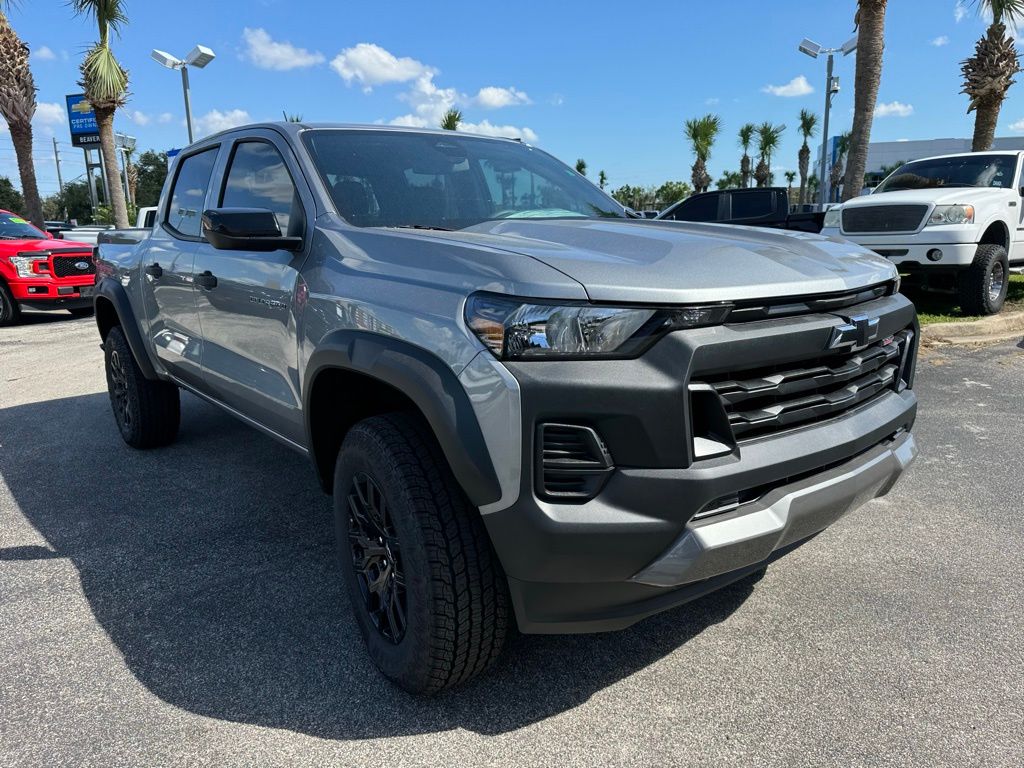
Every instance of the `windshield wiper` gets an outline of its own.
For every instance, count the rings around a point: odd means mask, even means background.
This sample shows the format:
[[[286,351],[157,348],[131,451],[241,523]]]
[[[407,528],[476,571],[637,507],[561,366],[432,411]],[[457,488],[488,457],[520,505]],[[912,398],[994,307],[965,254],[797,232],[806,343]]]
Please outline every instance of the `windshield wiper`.
[[[423,230],[444,231],[455,231],[454,229],[440,226],[417,224],[400,224],[393,227],[394,228],[406,228]]]

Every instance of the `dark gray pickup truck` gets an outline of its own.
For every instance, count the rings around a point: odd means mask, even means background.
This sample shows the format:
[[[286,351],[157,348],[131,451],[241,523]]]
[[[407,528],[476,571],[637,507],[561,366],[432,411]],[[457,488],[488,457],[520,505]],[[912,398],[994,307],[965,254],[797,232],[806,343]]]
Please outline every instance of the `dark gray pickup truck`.
[[[386,675],[411,692],[434,692],[481,673],[499,654],[513,621],[524,633],[616,630],[756,572],[865,502],[888,491],[914,458],[916,318],[890,262],[848,242],[801,233],[631,219],[619,204],[550,155],[520,142],[448,132],[289,123],[248,126],[208,137],[180,153],[162,194],[155,226],[138,244],[100,244],[95,305],[114,417],[125,442],[140,449],[166,446],[178,432],[181,388],[194,393],[310,458],[324,490],[333,496],[341,572],[371,658]]]

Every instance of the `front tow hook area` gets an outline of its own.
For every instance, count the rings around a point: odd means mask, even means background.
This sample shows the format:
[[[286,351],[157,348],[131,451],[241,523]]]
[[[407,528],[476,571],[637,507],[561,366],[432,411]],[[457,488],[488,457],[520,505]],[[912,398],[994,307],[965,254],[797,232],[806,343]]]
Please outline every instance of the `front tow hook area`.
[[[911,433],[903,432],[843,464],[788,485],[777,488],[732,512],[690,523],[683,534],[659,557],[632,577],[631,581],[659,587],[676,587],[706,579],[764,561],[776,550],[804,539],[823,530],[846,514],[872,499],[885,495],[919,453]]]

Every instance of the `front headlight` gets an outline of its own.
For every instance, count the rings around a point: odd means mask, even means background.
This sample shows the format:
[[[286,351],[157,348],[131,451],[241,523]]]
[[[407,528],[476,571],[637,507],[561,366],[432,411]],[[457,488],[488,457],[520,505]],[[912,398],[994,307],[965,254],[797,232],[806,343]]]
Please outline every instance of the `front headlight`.
[[[975,210],[972,205],[955,204],[953,205],[940,205],[936,206],[928,220],[928,226],[941,225],[974,224]]]
[[[723,321],[733,306],[729,304],[718,304],[669,308],[614,307],[583,303],[534,301],[489,294],[474,294],[467,302],[465,312],[467,325],[497,358],[507,360],[534,359],[619,358],[636,356],[668,331],[718,324]]]
[[[33,272],[32,265],[34,261],[44,261],[45,257],[42,258],[36,255],[31,256],[23,255],[8,256],[9,261],[15,268],[19,277],[27,278],[32,277],[39,277],[38,273]]]
[[[825,214],[823,222],[823,228],[839,228],[841,219],[841,209],[838,207],[831,207]]]

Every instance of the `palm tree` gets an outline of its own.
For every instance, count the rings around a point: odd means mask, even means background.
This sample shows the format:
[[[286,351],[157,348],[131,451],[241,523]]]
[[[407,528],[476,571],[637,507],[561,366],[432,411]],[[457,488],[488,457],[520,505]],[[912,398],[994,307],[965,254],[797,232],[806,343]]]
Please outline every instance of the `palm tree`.
[[[584,159],[581,158],[576,161],[575,168],[578,173],[584,176],[586,176],[587,165]]]
[[[125,105],[127,98],[128,74],[115,57],[110,47],[110,31],[118,33],[127,20],[125,8],[126,0],[70,0],[76,14],[92,17],[97,22],[99,39],[87,53],[80,67],[82,78],[80,83],[94,111],[100,137],[100,151],[104,173],[110,193],[110,203],[115,227],[128,228],[128,219],[124,191],[118,180],[118,166],[115,146],[113,123],[116,110]]]
[[[781,141],[781,136],[785,129],[785,125],[774,125],[769,122],[765,122],[755,128],[758,138],[759,161],[753,173],[758,187],[768,187],[772,179],[771,168],[772,156],[779,146]]]
[[[836,139],[835,158],[829,174],[830,196],[835,197],[841,182],[844,186],[842,200],[847,200],[856,195],[847,195],[847,183],[844,179],[843,164],[851,145],[851,138],[852,132],[848,131],[839,135]],[[856,183],[856,194],[860,194],[862,187],[863,173],[860,178],[860,183]]]
[[[692,167],[691,178],[695,192],[703,192],[707,190],[712,181],[706,166],[713,144],[721,126],[720,119],[717,115],[708,114],[703,117],[687,120],[684,127],[684,132],[690,143],[696,159]]]
[[[1021,69],[1013,38],[1008,35],[1004,20],[1014,22],[1024,18],[1024,0],[978,0],[979,10],[991,12],[992,20],[985,35],[977,42],[974,56],[960,63],[965,85],[961,92],[969,96],[968,113],[976,111],[972,151],[985,151],[990,150],[1001,107],[1009,88],[1014,82],[1014,77]]]
[[[457,130],[459,125],[462,121],[462,114],[460,110],[451,107],[444,115],[439,126],[445,130],[449,130],[453,131]]]
[[[800,178],[799,197],[799,205],[808,203],[807,186],[807,181],[809,173],[811,150],[807,141],[816,134],[818,118],[817,114],[806,109],[802,109],[799,116],[800,132],[803,138],[803,142],[798,153],[798,165]]]
[[[720,190],[738,188],[744,186],[743,177],[742,172],[730,171],[724,171],[716,183],[716,188]]]
[[[36,89],[29,65],[29,49],[12,28],[6,15],[12,4],[11,0],[0,0],[0,112],[7,122],[16,154],[19,171],[25,210],[21,212],[39,227],[43,227],[43,215],[32,157],[33,140],[32,119],[36,110]]]
[[[303,116],[300,114],[290,114],[283,110],[282,112],[283,117],[286,122],[299,123],[303,122]]]
[[[784,175],[787,181],[787,201],[792,203],[792,187],[793,183],[796,179],[797,173],[793,171],[786,171]]]
[[[744,188],[749,187],[751,176],[751,160],[749,152],[756,129],[755,125],[750,122],[741,126],[738,133],[739,139],[739,144],[743,150],[743,154],[741,158],[740,170],[741,180],[740,186]]]
[[[598,180],[600,189],[604,190],[607,183],[607,176],[605,170],[599,171]]]
[[[850,153],[843,190],[843,202],[860,194],[866,165],[874,112],[881,74],[884,43],[884,25],[887,0],[858,0],[858,6],[853,25],[858,33],[854,86],[854,113],[849,145]]]

